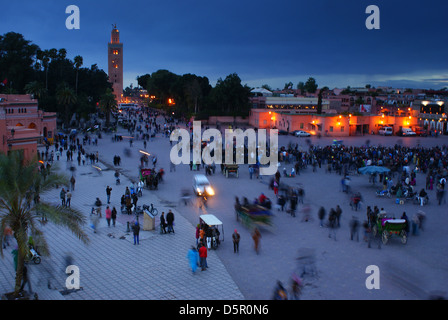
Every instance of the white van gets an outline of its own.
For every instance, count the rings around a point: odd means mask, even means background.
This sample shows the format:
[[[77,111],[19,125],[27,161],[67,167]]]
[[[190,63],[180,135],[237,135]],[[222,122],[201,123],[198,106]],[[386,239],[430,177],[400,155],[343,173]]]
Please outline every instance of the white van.
[[[383,127],[379,130],[379,134],[382,135],[393,135],[393,131],[392,127]]]
[[[401,128],[401,135],[404,136],[416,136],[416,133],[409,128]]]

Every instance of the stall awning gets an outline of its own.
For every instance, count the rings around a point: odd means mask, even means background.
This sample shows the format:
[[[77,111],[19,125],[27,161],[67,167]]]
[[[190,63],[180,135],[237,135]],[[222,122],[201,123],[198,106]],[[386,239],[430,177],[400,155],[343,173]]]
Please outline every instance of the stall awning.
[[[213,226],[222,225],[222,222],[215,216],[211,214],[207,214],[203,215],[200,215],[200,219],[205,223],[210,226]]]

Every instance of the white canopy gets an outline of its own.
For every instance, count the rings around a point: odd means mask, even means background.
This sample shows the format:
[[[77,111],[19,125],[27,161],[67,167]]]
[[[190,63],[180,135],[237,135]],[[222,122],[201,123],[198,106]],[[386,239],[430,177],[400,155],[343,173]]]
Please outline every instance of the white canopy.
[[[200,215],[200,219],[205,223],[210,226],[213,226],[222,225],[222,222],[212,214],[206,214],[204,215]]]

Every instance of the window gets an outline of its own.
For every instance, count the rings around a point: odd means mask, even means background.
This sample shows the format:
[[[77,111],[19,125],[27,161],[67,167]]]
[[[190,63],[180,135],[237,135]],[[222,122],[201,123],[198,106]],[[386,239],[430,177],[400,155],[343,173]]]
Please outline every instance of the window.
[[[344,126],[341,126],[341,132],[344,132]]]
[[[333,132],[333,126],[330,126],[329,129],[330,132]]]
[[[300,123],[300,129],[303,129],[304,127],[304,123]]]

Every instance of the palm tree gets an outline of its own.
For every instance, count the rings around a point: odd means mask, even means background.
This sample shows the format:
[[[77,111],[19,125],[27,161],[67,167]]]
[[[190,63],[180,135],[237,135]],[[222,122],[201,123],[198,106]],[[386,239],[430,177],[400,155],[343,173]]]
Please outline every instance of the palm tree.
[[[105,113],[106,117],[106,126],[107,128],[110,124],[110,116],[111,112],[116,111],[117,107],[117,100],[116,102],[115,96],[110,88],[108,88],[105,93],[101,98],[100,102],[99,103],[100,109]]]
[[[64,83],[65,84],[62,84],[58,91],[57,90],[56,96],[58,104],[65,107],[65,125],[67,126],[69,125],[70,115],[69,109],[71,105],[73,105],[77,100],[77,98],[73,90]]]
[[[35,97],[39,99],[46,93],[46,90],[41,82],[37,81],[32,81],[25,86],[25,90],[27,94],[31,94]]]
[[[76,70],[76,77],[75,88],[75,92],[77,95],[78,85],[78,73],[79,69],[83,64],[83,58],[80,56],[78,55],[74,57],[74,62]]]
[[[14,151],[9,154],[0,154],[0,253],[3,258],[3,235],[6,225],[11,228],[18,246],[14,296],[17,297],[20,289],[24,264],[28,251],[28,242],[29,236],[40,239],[39,253],[43,255],[49,255],[49,249],[40,226],[43,222],[43,215],[50,222],[69,229],[78,239],[87,244],[89,240],[83,229],[86,224],[86,218],[80,211],[51,204],[39,199],[39,195],[53,189],[55,185],[68,185],[68,179],[64,176],[54,173],[44,177],[38,169],[38,163],[36,159],[29,161],[24,160],[23,153]]]

